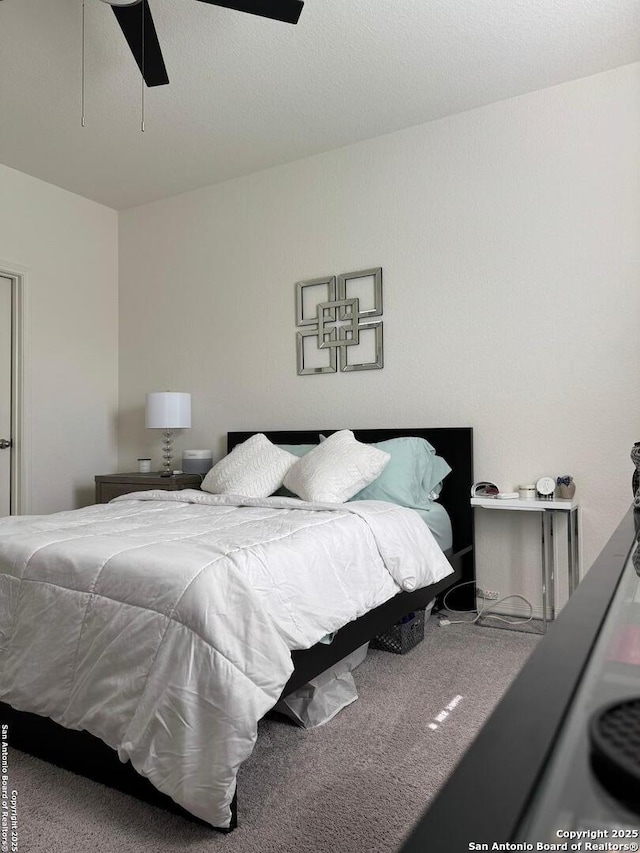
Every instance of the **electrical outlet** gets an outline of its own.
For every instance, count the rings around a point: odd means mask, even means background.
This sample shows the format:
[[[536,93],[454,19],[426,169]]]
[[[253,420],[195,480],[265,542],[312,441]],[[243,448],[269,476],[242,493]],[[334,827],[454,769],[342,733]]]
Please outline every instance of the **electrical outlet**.
[[[485,590],[479,587],[476,587],[476,593],[478,597],[487,600],[494,601],[499,599],[499,592],[492,590]]]

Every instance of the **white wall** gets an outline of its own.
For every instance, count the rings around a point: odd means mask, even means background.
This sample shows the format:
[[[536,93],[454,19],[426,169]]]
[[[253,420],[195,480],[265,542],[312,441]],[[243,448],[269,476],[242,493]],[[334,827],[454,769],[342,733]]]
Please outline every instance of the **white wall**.
[[[638,395],[640,311],[640,65],[635,65],[531,94],[125,212],[120,216],[120,467],[129,468],[141,453],[152,450],[159,464],[159,439],[143,429],[143,400],[147,390],[184,390],[193,393],[193,429],[179,437],[177,448],[211,447],[220,456],[226,430],[249,428],[439,426],[470,425],[475,428],[476,478],[495,478],[505,487],[565,472],[574,474],[583,506],[585,563],[590,564],[630,503],[630,445],[640,438]],[[384,272],[385,369],[379,371],[298,377],[295,363],[294,284],[297,280],[380,265]],[[478,516],[478,577],[483,586],[540,600],[536,518],[501,518]]]
[[[91,503],[94,495],[93,475],[114,471],[117,455],[116,441],[118,360],[117,267],[117,212],[0,165],[0,270],[25,273],[26,303],[25,330],[25,430],[29,512],[45,513]]]

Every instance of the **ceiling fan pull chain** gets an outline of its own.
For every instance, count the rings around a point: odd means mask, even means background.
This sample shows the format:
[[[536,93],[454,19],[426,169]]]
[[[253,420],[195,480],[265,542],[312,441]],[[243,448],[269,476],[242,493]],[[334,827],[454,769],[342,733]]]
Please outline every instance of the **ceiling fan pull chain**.
[[[145,131],[145,60],[145,2],[140,3],[142,14],[141,45],[142,46],[141,59],[141,132]]]
[[[81,126],[85,128],[85,0],[82,0],[82,60],[81,83]]]

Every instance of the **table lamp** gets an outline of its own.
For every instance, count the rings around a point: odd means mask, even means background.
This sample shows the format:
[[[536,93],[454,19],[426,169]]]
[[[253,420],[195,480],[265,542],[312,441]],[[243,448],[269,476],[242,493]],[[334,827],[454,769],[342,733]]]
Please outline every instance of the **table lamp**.
[[[167,477],[172,475],[172,455],[173,429],[191,428],[191,395],[187,393],[165,391],[167,392],[151,392],[146,395],[146,427],[152,429],[163,429],[163,469],[160,476]]]

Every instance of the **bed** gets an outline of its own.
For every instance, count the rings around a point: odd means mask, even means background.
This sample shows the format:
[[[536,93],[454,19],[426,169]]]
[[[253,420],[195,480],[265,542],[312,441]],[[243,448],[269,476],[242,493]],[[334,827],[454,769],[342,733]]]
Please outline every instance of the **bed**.
[[[340,507],[310,506],[286,497],[257,501],[197,493],[150,493],[114,502],[101,512],[97,507],[27,524],[24,535],[5,537],[5,551],[16,565],[23,549],[46,556],[53,541],[57,549],[43,568],[63,589],[56,600],[64,609],[67,594],[100,603],[69,610],[59,633],[74,632],[73,619],[81,620],[73,666],[73,688],[58,707],[44,667],[32,668],[29,677],[15,675],[29,668],[31,637],[21,643],[16,629],[2,695],[22,710],[3,704],[0,711],[10,726],[11,745],[174,810],[182,803],[190,813],[219,829],[232,829],[238,820],[234,776],[224,775],[251,749],[258,719],[277,701],[451,586],[467,580],[457,599],[461,607],[474,595],[473,525],[468,496],[473,474],[471,429],[355,431],[355,437],[367,445],[406,435],[427,439],[452,467],[438,500],[450,517],[454,537],[447,555],[453,571],[433,582],[412,579],[410,540],[429,548],[416,512],[375,501],[359,501]],[[336,632],[332,643],[320,642],[321,626],[310,607],[302,620],[290,610],[288,600],[296,563],[288,544],[322,537],[339,540],[349,557],[349,570],[378,572],[376,597],[371,598],[360,581],[345,595],[344,610],[328,627]],[[108,654],[123,658],[122,639],[137,655],[154,629],[158,635],[146,652],[150,663],[143,666],[134,656],[117,675],[118,691],[109,685],[115,671]],[[264,433],[275,444],[316,444],[333,430]],[[51,632],[41,629],[38,661],[52,659],[51,671],[64,674],[66,663],[56,664]],[[231,529],[211,544],[212,513],[232,520]],[[161,556],[180,565],[172,574],[148,575]],[[187,795],[173,786],[172,775],[194,777]],[[119,628],[120,611],[109,610],[114,600],[136,615]],[[204,583],[213,548],[216,555],[216,584]],[[385,528],[404,523],[407,543],[394,534],[387,542]],[[229,452],[255,433],[229,433]],[[244,612],[241,644],[229,627]],[[366,532],[366,544],[353,546],[351,537],[354,529]],[[254,525],[267,530],[265,543],[255,544]],[[99,707],[108,697],[115,707],[107,718]],[[149,754],[168,757],[158,768],[147,761]],[[39,605],[33,610],[39,624],[50,607]],[[210,687],[213,670],[227,680]],[[86,559],[100,567],[92,581]],[[153,604],[149,603],[149,577],[153,577]],[[309,543],[304,558],[316,559]],[[246,656],[240,661],[236,648],[240,643]],[[188,740],[200,725],[200,740]],[[217,743],[202,735],[217,731]],[[92,658],[89,650],[100,645],[100,654]],[[138,623],[145,623],[144,634],[136,634]],[[284,572],[273,580],[276,563]],[[118,725],[126,719],[126,738]],[[187,724],[177,730],[174,717]],[[278,560],[266,562],[266,550]],[[178,755],[176,740],[186,744]],[[188,754],[192,764],[179,765]],[[381,558],[386,572],[374,565]]]

